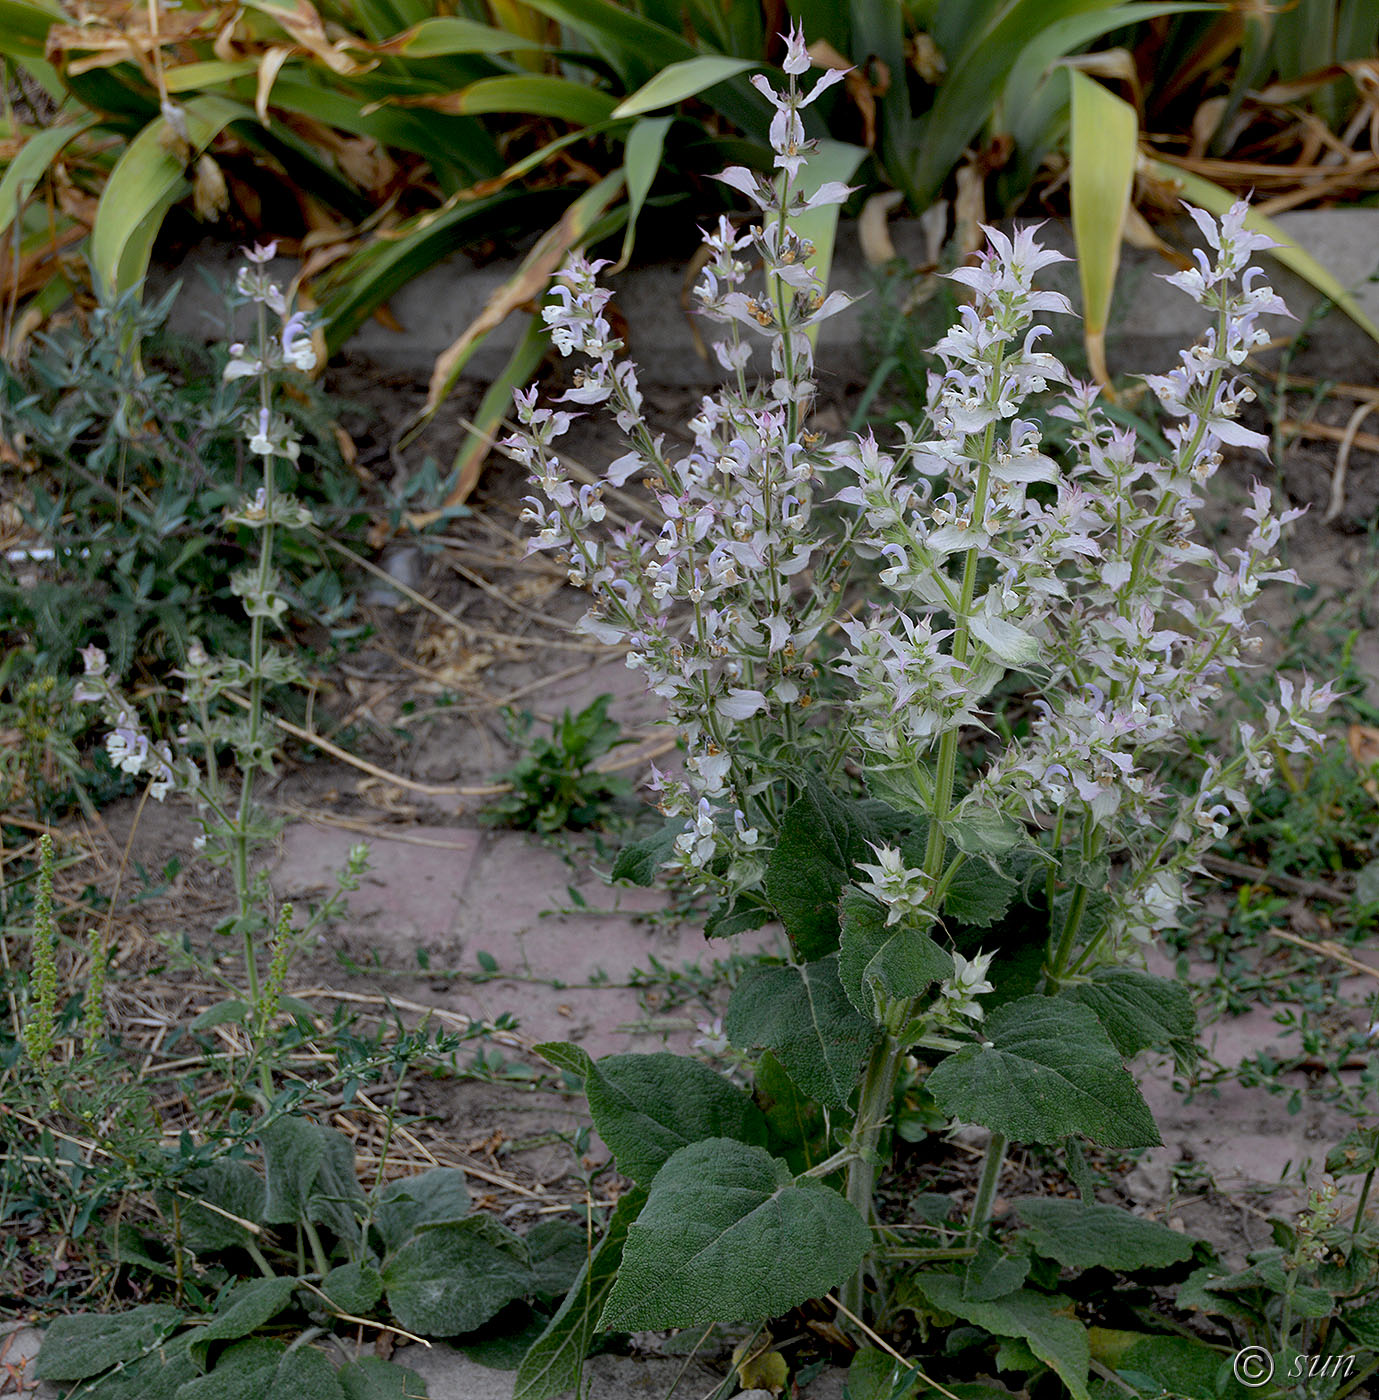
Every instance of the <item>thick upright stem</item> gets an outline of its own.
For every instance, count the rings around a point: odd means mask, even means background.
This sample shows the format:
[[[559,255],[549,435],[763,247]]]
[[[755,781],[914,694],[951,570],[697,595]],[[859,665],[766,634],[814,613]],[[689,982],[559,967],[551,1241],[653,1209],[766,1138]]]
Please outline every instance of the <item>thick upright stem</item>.
[[[873,1050],[859,1090],[857,1113],[850,1148],[854,1155],[848,1166],[845,1190],[846,1197],[869,1227],[873,1224],[873,1201],[877,1170],[877,1147],[888,1120],[903,1048],[888,1034]],[[862,1316],[865,1264],[843,1287],[842,1301],[855,1315]]]
[[[856,1154],[848,1168],[846,1196],[870,1227],[877,1166],[875,1149],[890,1113],[891,1100],[906,1047],[893,1033],[908,1023],[919,1007],[919,998],[884,1008],[889,1033],[874,1051],[859,1092],[858,1113],[851,1142]],[[925,882],[931,890],[939,886],[946,864],[948,829],[955,785],[959,730],[953,725],[940,738],[924,863]],[[969,619],[976,593],[979,552],[974,546],[964,557],[959,601],[954,621],[952,656],[959,662],[966,661],[971,639]],[[995,450],[995,431],[993,423],[986,428],[979,449],[977,478],[972,500],[971,519],[980,523],[985,513],[990,480],[990,464]],[[845,1288],[843,1301],[860,1317],[864,1284],[861,1269]],[[1002,365],[996,363],[992,383],[999,387]]]
[[[968,1223],[968,1245],[974,1247],[979,1243],[981,1235],[989,1219],[1008,1149],[1008,1140],[1004,1134],[992,1133],[987,1147],[982,1170]]]
[[[261,994],[253,923],[250,917],[252,889],[249,867],[254,788],[263,734],[265,623],[263,604],[272,582],[274,536],[275,458],[271,449],[262,455],[265,518],[260,530],[250,634],[248,732],[240,767],[240,793],[233,833],[233,866],[246,972],[246,989],[250,1005],[257,1009]],[[258,307],[259,392],[260,410],[265,415],[271,412],[271,384],[266,363],[268,351],[267,309],[261,302]],[[260,1085],[267,1096],[272,1098],[272,1076],[266,1064],[259,1064]]]

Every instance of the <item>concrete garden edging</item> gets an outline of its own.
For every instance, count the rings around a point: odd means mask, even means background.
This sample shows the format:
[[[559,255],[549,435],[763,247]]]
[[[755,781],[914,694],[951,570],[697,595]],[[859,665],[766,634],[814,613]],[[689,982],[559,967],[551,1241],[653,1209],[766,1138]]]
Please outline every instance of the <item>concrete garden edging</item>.
[[[519,263],[516,257],[497,258],[480,266],[461,251],[405,286],[389,305],[401,333],[371,319],[348,343],[347,353],[384,370],[427,378],[435,358],[461,334]],[[701,357],[682,306],[685,290],[684,263],[678,262],[638,265],[611,280],[643,384],[650,386],[708,386],[720,381],[717,365]],[[1111,371],[1162,371],[1203,326],[1196,305],[1155,277],[1172,270],[1161,256],[1126,246],[1108,340]],[[1379,322],[1379,282],[1369,280],[1379,268],[1379,208],[1302,211],[1279,216],[1276,223],[1352,290],[1365,313]],[[183,290],[172,315],[172,330],[207,342],[224,336],[224,302],[218,289],[228,284],[240,259],[235,246],[207,242],[192,250],[177,269],[160,268],[150,279],[151,291],[162,291],[180,278]],[[1297,366],[1348,380],[1373,378],[1379,347],[1345,315],[1332,311],[1310,331],[1311,346]],[[866,377],[862,358],[865,300],[822,325],[818,358],[821,377],[853,384]],[[875,283],[862,254],[854,221],[840,227],[832,285],[862,297]],[[517,327],[511,320],[494,332],[466,366],[465,379],[483,384],[500,372],[515,343]],[[1301,319],[1319,301],[1316,290],[1271,260],[1263,259],[1271,280]],[[899,257],[920,260],[926,241],[918,219],[900,219],[888,226]],[[1080,303],[1074,263],[1049,269],[1043,280]],[[1068,225],[1050,220],[1040,236],[1051,246],[1070,254],[1074,245]],[[1184,221],[1171,241],[1186,248],[1191,227]],[[280,275],[291,278],[297,266],[285,258]]]

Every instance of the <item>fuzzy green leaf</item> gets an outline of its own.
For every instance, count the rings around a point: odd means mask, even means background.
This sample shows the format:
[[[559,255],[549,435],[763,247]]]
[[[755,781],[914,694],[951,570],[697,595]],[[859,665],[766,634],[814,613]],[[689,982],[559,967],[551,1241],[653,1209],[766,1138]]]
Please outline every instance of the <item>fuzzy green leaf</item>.
[[[654,883],[662,866],[670,857],[677,837],[686,827],[683,819],[676,818],[666,821],[662,828],[651,836],[628,844],[619,851],[611,873],[613,880],[626,879],[637,885],[649,887]]]
[[[644,1208],[629,1233],[618,1278],[600,1321],[600,1327],[628,1331],[702,1325],[714,1321],[744,1321],[776,1316],[835,1287],[856,1270],[870,1242],[870,1232],[854,1208],[834,1191],[817,1183],[795,1184],[786,1165],[759,1148],[721,1137],[694,1143],[675,1154],[656,1177]]]
[[[886,926],[886,911],[879,903],[854,886],[843,892],[841,903],[841,940],[838,967],[840,982],[851,1004],[865,1016],[876,1019],[881,993],[893,1000],[918,996],[932,984],[953,974],[953,958],[927,935],[911,929]]]
[[[290,1351],[281,1359],[273,1379],[271,1393],[273,1397],[289,1397],[293,1400],[346,1400],[345,1394],[333,1365],[323,1352],[309,1346],[302,1346]]]
[[[294,1116],[286,1116],[265,1127],[259,1134],[264,1153],[266,1184],[265,1221],[288,1224],[309,1220],[326,1223],[342,1239],[356,1238],[365,1197],[355,1174],[353,1145],[341,1134]]]
[[[629,1228],[646,1202],[646,1194],[638,1187],[620,1197],[604,1233],[545,1330],[529,1350],[517,1370],[513,1400],[549,1400],[575,1388],[579,1380],[582,1364],[596,1334],[599,1316],[615,1282]]]
[[[590,1245],[586,1230],[583,1226],[567,1220],[547,1220],[534,1225],[524,1236],[530,1260],[533,1279],[532,1296],[543,1299],[563,1298],[588,1261]]]
[[[1022,1338],[1035,1355],[1058,1374],[1075,1400],[1089,1400],[1087,1387],[1090,1357],[1086,1330],[1071,1314],[1073,1306],[1068,1298],[1022,1290],[991,1300],[976,1300],[964,1296],[961,1277],[944,1274],[923,1274],[914,1282],[931,1304],[997,1336]]]
[[[573,1074],[582,1080],[586,1080],[591,1072],[594,1061],[582,1047],[569,1042],[544,1042],[534,1045],[534,1050],[555,1067]]]
[[[322,1163],[324,1148],[320,1132],[315,1125],[302,1118],[289,1116],[281,1118],[264,1128],[259,1135],[264,1154],[266,1186],[263,1220],[276,1224],[297,1223],[307,1218],[310,1195]]]
[[[209,1324],[197,1333],[189,1348],[193,1360],[202,1367],[206,1365],[212,1345],[217,1342],[234,1341],[250,1336],[287,1306],[297,1286],[297,1279],[288,1277],[275,1277],[253,1280],[237,1286]]]
[[[872,857],[867,839],[876,837],[873,824],[859,808],[834,796],[817,780],[809,778],[805,793],[790,806],[783,819],[777,845],[768,861],[765,888],[799,956],[816,960],[836,950],[839,939],[839,900],[855,863]]]
[[[177,1400],[269,1400],[278,1366],[286,1350],[284,1343],[276,1339],[264,1337],[250,1337],[228,1347],[212,1371],[183,1385],[177,1393]]]
[[[118,1366],[93,1384],[93,1388],[79,1391],[84,1400],[176,1400],[181,1388],[199,1376],[199,1370],[187,1352],[191,1334],[183,1333],[134,1362]]]
[[[428,1392],[425,1380],[412,1370],[376,1357],[367,1356],[341,1366],[337,1378],[347,1400],[427,1400]]]
[[[999,856],[1007,854],[1027,839],[1024,829],[1020,824],[1002,813],[980,807],[960,809],[958,820],[951,825],[950,832],[953,842],[961,852],[970,856]]]
[[[338,1266],[330,1270],[322,1279],[319,1286],[337,1311],[358,1316],[366,1314],[377,1304],[382,1295],[382,1279],[377,1270],[366,1262],[355,1260]],[[312,1294],[312,1303],[316,1305],[320,1301]]]
[[[1058,1198],[1026,1198],[1013,1203],[1026,1228],[1021,1235],[1036,1252],[1066,1267],[1082,1270],[1100,1266],[1126,1271],[1163,1268],[1192,1258],[1194,1240],[1161,1223],[1139,1217],[1117,1207]]]
[[[1002,918],[1008,910],[1017,892],[1017,884],[998,872],[985,859],[969,859],[955,872],[947,890],[943,910],[945,917],[974,928],[987,928]]]
[[[251,1009],[249,1003],[240,998],[231,998],[215,1004],[199,1015],[190,1024],[188,1029],[194,1032],[213,1028],[223,1024],[242,1024]]]
[[[1098,1341],[1106,1334],[1104,1329],[1092,1329],[1094,1353],[1099,1360],[1108,1361],[1118,1373],[1130,1379],[1140,1394],[1190,1397],[1194,1400],[1242,1400],[1262,1392],[1240,1384],[1231,1373],[1231,1357],[1194,1338],[1175,1336],[1144,1335],[1134,1340],[1111,1359],[1104,1356]]]
[[[99,1374],[112,1366],[141,1356],[156,1346],[173,1331],[183,1317],[179,1309],[166,1305],[146,1305],[110,1315],[82,1314],[58,1317],[46,1331],[34,1369],[35,1377],[56,1381],[79,1381]]]
[[[1128,967],[1108,967],[1097,970],[1089,981],[1067,988],[1062,995],[1091,1008],[1120,1054],[1128,1058],[1146,1049],[1167,1049],[1190,1054],[1195,1047],[1196,1022],[1190,994],[1183,984]]]
[[[1374,1351],[1379,1351],[1379,1300],[1374,1300],[1351,1308],[1339,1313],[1339,1320],[1360,1345]]]
[[[180,1186],[187,1195],[167,1198],[168,1214],[175,1203],[184,1243],[196,1253],[211,1253],[243,1245],[251,1234],[245,1227],[203,1203],[209,1203],[241,1219],[256,1223],[264,1219],[265,1199],[264,1179],[245,1161],[222,1159],[192,1170],[181,1179]]]
[[[864,1347],[854,1355],[847,1372],[846,1392],[850,1400],[910,1400],[918,1391],[920,1376],[908,1370],[905,1364],[879,1349]]]
[[[1025,997],[995,1009],[983,1025],[989,1045],[967,1047],[940,1063],[926,1082],[943,1112],[958,1120],[980,1124],[1018,1141],[1050,1143],[1076,1133],[1105,1146],[1133,1147],[1159,1145],[1160,1139],[1147,1105],[1095,1014],[1075,1002],[1035,995]]]
[[[876,1027],[851,1005],[840,981],[838,959],[831,957],[804,965],[758,968],[747,973],[732,994],[724,1027],[731,1043],[742,1049],[763,1048],[773,1053],[797,1085],[814,1099],[838,1109],[845,1106],[878,1034]]]
[[[708,1066],[687,1057],[658,1053],[616,1055],[595,1062],[586,1080],[586,1093],[595,1127],[616,1158],[621,1171],[638,1183],[647,1186],[669,1157],[689,1143],[704,1138],[726,1137],[763,1146],[766,1140],[766,1124],[750,1097]]]
[[[1029,1272],[1030,1260],[1027,1254],[1008,1255],[990,1239],[983,1239],[978,1246],[976,1254],[969,1262],[963,1278],[963,1296],[972,1301],[990,1301],[1011,1293],[1023,1285]]]
[[[410,1331],[433,1336],[452,1336],[479,1328],[511,1301],[526,1295],[533,1282],[527,1251],[520,1238],[488,1216],[474,1215],[464,1220],[423,1228],[388,1259],[382,1272],[388,1303],[401,1324]]]
[[[469,1213],[471,1201],[464,1172],[460,1169],[439,1167],[389,1182],[379,1190],[372,1221],[387,1254],[396,1250],[421,1226],[463,1220]]]
[[[774,1155],[781,1156],[795,1164],[797,1155],[805,1168],[828,1154],[822,1150],[825,1121],[820,1106],[802,1093],[773,1054],[768,1051],[762,1054],[757,1064],[754,1079],[754,1099],[766,1119],[768,1127],[768,1147]]]

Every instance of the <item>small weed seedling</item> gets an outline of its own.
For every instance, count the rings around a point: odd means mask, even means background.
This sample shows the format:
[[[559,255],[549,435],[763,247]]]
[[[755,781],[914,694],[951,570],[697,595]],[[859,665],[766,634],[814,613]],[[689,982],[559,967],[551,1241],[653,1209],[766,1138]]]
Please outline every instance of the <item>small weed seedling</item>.
[[[607,715],[612,695],[601,695],[576,715],[567,709],[547,738],[532,734],[533,716],[505,711],[511,738],[523,750],[516,764],[496,781],[510,783],[513,790],[486,806],[483,817],[489,822],[549,834],[565,829],[580,830],[607,822],[612,804],[631,790],[625,778],[598,771],[593,765],[623,742],[621,726]]]

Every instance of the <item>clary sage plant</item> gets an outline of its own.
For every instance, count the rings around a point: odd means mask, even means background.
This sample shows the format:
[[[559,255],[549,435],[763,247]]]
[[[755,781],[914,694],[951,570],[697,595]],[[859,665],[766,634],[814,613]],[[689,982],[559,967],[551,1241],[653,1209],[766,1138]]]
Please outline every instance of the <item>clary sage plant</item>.
[[[836,1288],[860,1315],[892,1238],[872,1206],[899,1079],[915,1071],[944,1118],[987,1127],[991,1140],[968,1220],[967,1255],[983,1241],[1008,1142],[1063,1144],[1077,1173],[1082,1140],[1126,1149],[1157,1143],[1154,1121],[1124,1061],[1148,1047],[1190,1053],[1195,1031],[1184,989],[1135,966],[1140,946],[1178,918],[1189,874],[1283,752],[1305,752],[1333,695],[1328,686],[1282,679],[1260,725],[1238,725],[1233,741],[1192,742],[1220,712],[1225,677],[1260,654],[1249,616],[1262,585],[1294,578],[1276,557],[1281,532],[1297,511],[1276,512],[1266,486],[1253,486],[1239,543],[1222,554],[1202,536],[1194,516],[1227,448],[1263,449],[1266,440],[1239,421],[1250,394],[1237,372],[1283,305],[1248,259],[1268,244],[1237,205],[1219,222],[1192,210],[1210,250],[1167,281],[1211,311],[1214,325],[1169,374],[1146,377],[1169,419],[1167,456],[1151,456],[1041,344],[1068,301],[1035,285],[1040,269],[1063,259],[1026,227],[1010,237],[992,229],[980,262],[950,274],[970,296],[936,353],[926,416],[887,448],[870,435],[833,443],[811,428],[813,328],[849,301],[824,287],[795,221],[808,209],[845,200],[841,184],[802,193],[808,148],[799,114],[838,73],[801,87],[809,63],[800,34],[790,35],[784,92],[753,79],[774,105],[775,180],[733,167],[720,177],[758,209],[752,228],[719,220],[694,294],[727,379],[686,424],[693,446],[674,450],[645,418],[636,372],[611,329],[600,263],[574,257],[557,279],[545,316],[559,350],[586,360],[555,408],[518,394],[521,433],[506,444],[533,472],[532,547],[555,555],[594,602],[581,626],[602,642],[621,643],[685,741],[684,775],[656,777],[666,829],[624,852],[615,873],[649,884],[659,870],[679,870],[718,896],[706,932],[723,936],[779,919],[790,939],[790,960],[750,972],[733,991],[724,1030],[737,1051],[757,1057],[753,1096],[695,1060],[663,1054],[591,1059],[572,1047],[545,1046],[550,1059],[583,1077],[595,1125],[633,1182],[580,1289],[599,1304],[582,1325],[623,1331],[767,1318]],[[609,528],[600,486],[577,485],[561,467],[558,441],[581,409],[610,412],[628,446],[604,471],[608,487],[645,482],[664,524]],[[920,1277],[932,1305],[947,1308],[964,1263],[936,1263]],[[529,1380],[559,1342],[553,1333],[528,1359]]]
[[[137,708],[118,688],[103,650],[93,645],[82,650],[84,673],[73,695],[78,702],[99,704],[109,728],[104,742],[109,759],[118,770],[145,780],[147,794],[160,802],[172,790],[192,797],[200,831],[194,842],[209,860],[232,870],[236,911],[219,930],[241,938],[245,964],[245,1000],[234,1003],[244,1024],[260,1030],[275,1007],[274,971],[288,951],[339,909],[365,867],[367,848],[353,848],[335,895],[295,934],[278,919],[267,979],[259,977],[265,935],[273,932],[266,872],[252,869],[251,856],[281,828],[256,800],[257,778],[273,773],[277,744],[270,703],[275,689],[305,679],[296,660],[272,635],[283,627],[288,605],[276,559],[283,530],[305,530],[313,524],[310,509],[281,487],[281,462],[296,466],[302,444],[294,423],[274,403],[278,383],[286,373],[312,371],[317,360],[305,314],[295,309],[269,271],[276,244],[247,249],[233,288],[240,304],[249,307],[254,331],[249,341],[230,344],[225,380],[250,379],[257,395],[243,422],[244,443],[261,468],[258,485],[224,516],[226,530],[247,531],[254,542],[249,561],[230,581],[251,625],[247,656],[212,655],[193,637],[179,676],[188,717],[174,737],[150,737]],[[272,1084],[266,1064],[259,1064],[264,1096],[272,1098]]]

